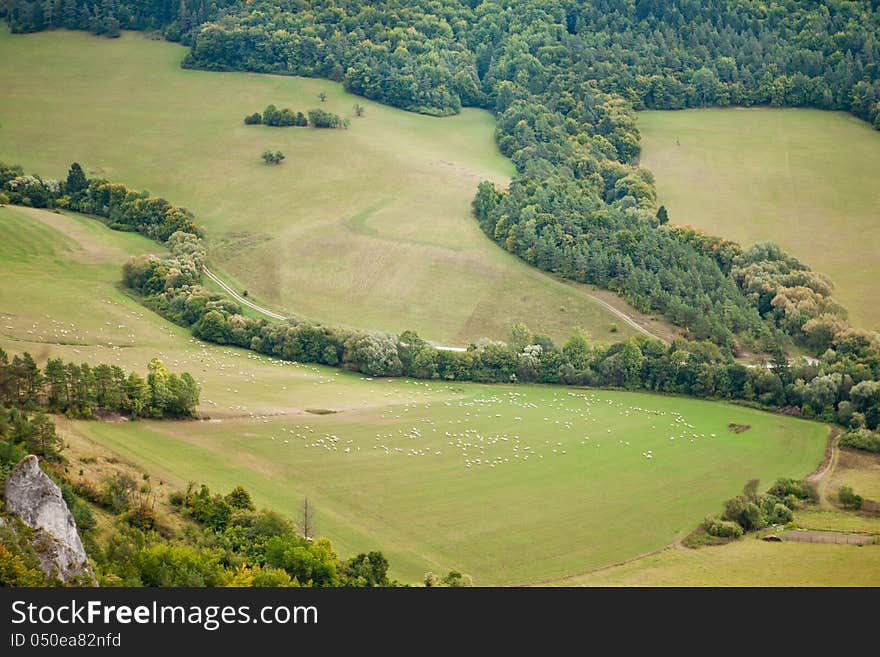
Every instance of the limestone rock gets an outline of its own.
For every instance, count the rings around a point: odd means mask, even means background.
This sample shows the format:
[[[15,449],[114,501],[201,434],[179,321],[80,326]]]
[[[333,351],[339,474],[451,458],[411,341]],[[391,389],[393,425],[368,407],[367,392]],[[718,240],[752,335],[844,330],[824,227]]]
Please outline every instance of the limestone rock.
[[[62,495],[60,488],[41,470],[36,456],[30,455],[20,461],[7,479],[5,487],[5,501],[7,510],[17,516],[28,526],[39,531],[33,542],[45,573],[67,583],[84,583],[96,585],[95,577],[76,527],[75,521]]]

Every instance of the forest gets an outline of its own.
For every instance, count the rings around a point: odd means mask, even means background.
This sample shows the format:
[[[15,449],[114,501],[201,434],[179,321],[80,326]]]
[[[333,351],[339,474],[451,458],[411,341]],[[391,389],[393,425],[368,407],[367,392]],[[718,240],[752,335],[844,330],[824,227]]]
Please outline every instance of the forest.
[[[148,365],[149,373],[146,380],[136,372],[126,374],[119,366],[103,364],[92,366],[88,364],[65,363],[59,358],[49,359],[44,368],[40,368],[28,352],[10,357],[0,348],[0,408],[13,407],[28,411],[38,410],[67,415],[72,418],[89,419],[105,415],[118,414],[133,418],[190,418],[195,416],[199,398],[199,386],[187,371],[179,375],[168,370],[159,360],[154,358]]]

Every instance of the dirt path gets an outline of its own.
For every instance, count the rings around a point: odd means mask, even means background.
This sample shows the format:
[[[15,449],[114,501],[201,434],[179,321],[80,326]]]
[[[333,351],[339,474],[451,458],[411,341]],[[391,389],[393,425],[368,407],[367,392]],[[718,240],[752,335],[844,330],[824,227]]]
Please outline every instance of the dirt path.
[[[254,310],[271,318],[286,322],[288,318],[280,314],[263,307],[238,294],[237,292],[212,272],[206,266],[202,269],[207,276],[238,302]],[[437,349],[445,351],[466,352],[466,347],[456,347],[437,344],[432,342],[432,346]]]
[[[832,427],[830,433],[825,456],[823,461],[813,473],[807,476],[806,481],[815,485],[819,495],[819,503],[820,507],[826,507],[825,501],[824,488],[822,484],[825,477],[836,467],[839,457],[839,448],[838,441],[840,433],[839,429]]]
[[[205,274],[238,302],[254,310],[271,318],[286,321],[287,317],[263,307],[243,297],[206,267],[203,268]],[[585,295],[608,310],[616,316],[638,331],[651,338],[664,342],[668,342],[663,338],[653,333],[638,323],[631,317],[605,301],[584,291]],[[442,351],[465,352],[468,348],[440,344],[431,342],[432,347]]]
[[[275,319],[286,321],[287,317],[274,312],[256,304],[245,298],[240,295],[228,285],[213,273],[206,267],[203,268],[205,274],[238,302],[256,311]]]
[[[601,299],[591,294],[584,292],[585,295],[605,308],[624,321],[629,325],[650,338],[666,343],[667,341],[661,337],[653,333],[641,325],[628,315]]]

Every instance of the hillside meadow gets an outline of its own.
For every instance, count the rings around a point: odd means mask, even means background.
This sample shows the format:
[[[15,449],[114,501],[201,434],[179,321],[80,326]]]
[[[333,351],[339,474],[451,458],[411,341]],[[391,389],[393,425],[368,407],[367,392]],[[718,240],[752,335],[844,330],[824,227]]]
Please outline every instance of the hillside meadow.
[[[201,411],[205,420],[190,422],[60,422],[61,433],[71,443],[92,445],[106,460],[120,456],[181,489],[193,480],[223,491],[240,484],[251,490],[257,503],[295,517],[304,496],[316,506],[318,532],[330,536],[342,555],[373,547],[388,554],[395,577],[417,583],[426,571],[463,570],[485,585],[533,583],[576,574],[662,547],[682,537],[753,477],[768,483],[780,476],[804,476],[822,459],[827,431],[825,426],[720,403],[641,394],[544,386],[501,386],[370,378],[331,369],[281,362],[244,351],[203,344],[140,306],[118,287],[118,258],[157,248],[137,235],[109,231],[100,222],[76,215],[0,207],[0,273],[8,284],[0,287],[0,346],[12,354],[28,350],[42,361],[53,355],[94,363],[107,362],[144,372],[149,359],[157,354],[171,369],[190,371],[202,386]],[[746,433],[736,434],[726,429],[729,422],[751,425]]]
[[[749,246],[758,241],[773,240],[813,269],[826,275],[836,284],[835,296],[847,309],[852,323],[865,328],[880,329],[880,290],[877,286],[877,275],[880,270],[880,185],[876,184],[880,164],[880,134],[868,124],[848,114],[810,109],[718,108],[680,111],[645,111],[637,114],[642,137],[642,164],[655,174],[659,202],[667,206],[672,224],[688,224]]]
[[[880,547],[796,542],[765,542],[749,536],[730,544],[697,550],[675,547],[623,565],[552,583],[561,586],[692,586],[715,587],[725,586],[748,587],[803,587],[834,586],[867,587],[880,585]]]
[[[212,268],[225,280],[267,306],[304,319],[357,328],[395,332],[411,329],[436,342],[462,346],[482,337],[504,339],[515,322],[564,340],[575,326],[584,328],[594,341],[611,342],[637,331],[591,297],[591,287],[564,283],[529,266],[490,242],[471,215],[470,203],[480,179],[505,185],[514,171],[512,163],[501,156],[494,141],[494,120],[488,112],[467,109],[458,116],[440,119],[401,111],[348,94],[335,82],[295,77],[182,70],[179,65],[187,49],[130,32],[115,41],[67,31],[13,36],[0,27],[0,158],[45,176],[63,177],[72,161],[82,162],[88,176],[103,177],[160,195],[192,210],[206,230]],[[303,111],[319,107],[351,119],[349,130],[245,126],[242,118],[271,104]],[[267,166],[259,156],[266,149],[283,151],[287,158],[281,166]],[[611,294],[613,305],[626,309],[626,304]],[[364,106],[364,116],[355,116],[354,104]]]

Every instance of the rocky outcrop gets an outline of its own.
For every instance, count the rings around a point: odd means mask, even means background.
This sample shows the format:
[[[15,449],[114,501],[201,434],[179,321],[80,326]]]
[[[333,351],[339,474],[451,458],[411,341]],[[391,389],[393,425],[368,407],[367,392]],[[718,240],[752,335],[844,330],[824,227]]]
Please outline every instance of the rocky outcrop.
[[[37,457],[29,455],[20,462],[6,480],[5,497],[6,509],[20,519],[28,527],[37,530],[32,543],[39,557],[43,570],[50,577],[59,579],[63,582],[96,585],[95,577],[76,527],[74,519],[62,496],[61,489],[40,469]]]

